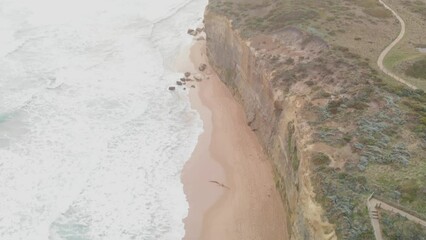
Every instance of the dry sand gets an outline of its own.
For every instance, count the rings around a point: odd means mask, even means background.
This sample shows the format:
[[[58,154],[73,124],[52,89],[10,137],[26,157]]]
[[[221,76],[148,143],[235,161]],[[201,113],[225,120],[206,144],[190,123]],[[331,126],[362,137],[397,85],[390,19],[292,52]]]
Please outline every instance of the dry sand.
[[[191,104],[200,114],[204,124],[204,132],[200,135],[198,144],[191,158],[186,164],[182,174],[182,179],[189,204],[189,213],[185,221],[186,240],[210,239],[214,240],[251,239],[265,239],[269,240],[288,239],[285,216],[286,216],[280,197],[275,187],[272,167],[270,162],[265,155],[255,135],[247,125],[243,109],[208,65],[203,81],[195,84],[195,89],[189,87]],[[188,64],[186,70],[195,73],[200,63],[207,63],[205,52],[205,41],[197,41],[191,49],[191,59],[194,64]]]

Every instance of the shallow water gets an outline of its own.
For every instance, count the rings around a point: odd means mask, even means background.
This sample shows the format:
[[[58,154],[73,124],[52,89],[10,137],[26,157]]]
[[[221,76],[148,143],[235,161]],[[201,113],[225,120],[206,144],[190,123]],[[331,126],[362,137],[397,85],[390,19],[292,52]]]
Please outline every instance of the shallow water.
[[[197,113],[191,109],[185,91],[170,92],[166,89],[181,75],[172,70],[173,59],[190,45],[191,39],[186,33],[186,28],[200,24],[206,0],[74,0],[2,0],[0,4],[0,194],[0,239],[51,240],[138,239],[180,239],[184,234],[182,219],[186,216],[188,207],[180,180],[180,171],[194,148],[203,126]]]

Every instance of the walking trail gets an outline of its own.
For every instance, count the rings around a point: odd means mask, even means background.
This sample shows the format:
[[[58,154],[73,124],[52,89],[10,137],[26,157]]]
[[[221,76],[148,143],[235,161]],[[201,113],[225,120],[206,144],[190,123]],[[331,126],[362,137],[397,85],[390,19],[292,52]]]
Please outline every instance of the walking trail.
[[[406,27],[404,20],[391,8],[385,3],[384,4],[383,0],[379,0],[380,3],[387,9],[392,12],[393,15],[397,18],[401,25],[401,29],[400,33],[396,39],[382,51],[378,59],[377,63],[381,71],[382,71],[389,76],[398,81],[406,85],[412,89],[415,90],[418,88],[409,83],[405,80],[394,74],[383,65],[383,61],[386,56],[394,46],[400,42],[404,36],[405,35]]]
[[[369,215],[372,223],[376,240],[381,240],[383,239],[381,230],[380,225],[380,219],[378,210],[381,209],[397,214],[406,218],[409,220],[426,227],[426,221],[415,216],[401,209],[396,206],[393,206],[389,204],[375,198],[374,198],[373,194],[368,198],[367,202],[367,206],[369,211]]]

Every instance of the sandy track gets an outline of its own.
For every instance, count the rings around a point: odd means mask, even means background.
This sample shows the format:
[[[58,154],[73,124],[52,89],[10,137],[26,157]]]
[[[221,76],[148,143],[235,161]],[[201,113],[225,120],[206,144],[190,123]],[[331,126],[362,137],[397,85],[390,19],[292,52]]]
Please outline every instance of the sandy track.
[[[382,71],[389,76],[398,81],[406,85],[412,89],[417,89],[417,87],[416,87],[400,77],[394,74],[383,65],[383,61],[386,56],[391,50],[394,47],[402,40],[405,34],[406,29],[406,25],[403,19],[391,8],[385,3],[384,4],[383,0],[379,0],[380,3],[387,9],[392,12],[393,15],[397,18],[401,25],[401,30],[397,38],[389,45],[382,51],[378,59],[377,63],[381,71]]]

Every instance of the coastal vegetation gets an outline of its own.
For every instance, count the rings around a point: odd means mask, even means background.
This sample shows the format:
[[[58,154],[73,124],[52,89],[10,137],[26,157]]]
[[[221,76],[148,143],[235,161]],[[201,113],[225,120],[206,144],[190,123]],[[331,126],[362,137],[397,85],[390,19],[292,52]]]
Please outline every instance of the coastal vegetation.
[[[415,62],[410,66],[407,69],[405,73],[406,73],[406,75],[416,78],[420,78],[426,80],[426,57]]]
[[[286,151],[294,173],[300,171],[302,161],[307,161],[316,199],[324,210],[324,217],[335,226],[338,239],[374,239],[373,231],[366,206],[366,199],[373,192],[378,196],[401,205],[408,209],[421,215],[426,215],[426,94],[423,89],[425,85],[418,85],[419,90],[413,90],[396,82],[380,72],[376,64],[377,58],[382,50],[399,33],[399,28],[389,11],[374,0],[339,1],[335,0],[320,1],[306,0],[233,1],[212,1],[209,10],[232,19],[232,26],[246,39],[252,39],[258,36],[275,36],[294,28],[303,32],[303,40],[298,43],[301,51],[309,52],[304,47],[324,40],[327,46],[316,52],[311,49],[307,56],[290,58],[284,52],[282,57],[263,49],[256,63],[261,62],[273,69],[270,85],[274,89],[281,91],[287,99],[298,98],[303,110],[287,124],[287,136],[280,136],[287,141]],[[413,44],[408,51],[398,49],[385,59],[388,66],[399,73],[417,79],[426,79],[426,59],[417,60],[399,70],[395,66],[412,54]],[[421,236],[426,229],[414,225],[404,218],[384,215],[382,221],[385,226],[384,231],[390,239],[398,239],[397,229],[408,228],[411,232],[401,231],[402,236]],[[299,152],[306,147],[298,144],[296,133],[300,122],[306,122],[311,130],[311,138],[308,144],[314,149],[304,159]],[[288,205],[288,196],[285,192],[285,177],[276,170],[276,186],[280,190],[284,204]],[[412,9],[411,5],[423,6],[421,0],[402,7]],[[424,31],[415,34],[408,32],[408,38],[421,34],[426,39]],[[419,10],[411,10],[404,15],[417,14]],[[281,118],[286,117],[286,109],[282,108]],[[303,94],[294,90],[303,88]],[[394,1],[389,1],[394,5],[402,5]],[[408,46],[404,40],[402,46]]]
[[[424,30],[426,27],[426,0],[406,0],[402,1],[392,0],[386,0],[387,4],[393,8],[399,14],[406,24],[406,29],[404,37],[389,53],[384,60],[384,63],[387,68],[396,74],[422,90],[426,91],[426,81],[419,74],[413,74],[414,69],[413,65],[425,58],[425,53],[420,52],[418,48],[425,44]]]
[[[391,214],[384,212],[381,215],[382,221],[381,225],[383,229],[383,234],[386,239],[394,240],[401,239],[407,239],[426,240],[426,229],[419,224],[408,221],[403,217],[399,215],[395,214]]]

